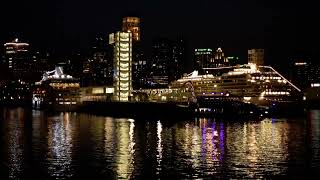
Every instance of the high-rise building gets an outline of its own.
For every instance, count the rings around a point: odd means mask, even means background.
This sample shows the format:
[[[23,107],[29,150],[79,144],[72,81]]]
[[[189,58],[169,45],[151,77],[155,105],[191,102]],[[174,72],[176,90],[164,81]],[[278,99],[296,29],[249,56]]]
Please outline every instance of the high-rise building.
[[[113,33],[109,35],[109,44],[113,44],[114,50],[114,62],[113,60],[114,66],[114,99],[117,101],[128,101],[132,90],[132,33],[130,32],[122,32],[118,31],[120,32]]]
[[[214,53],[211,48],[203,49],[195,49],[195,69],[202,71],[203,68],[212,68],[230,66],[229,61],[227,57],[225,57],[225,55],[221,48],[219,47]]]
[[[230,56],[226,58],[228,59],[228,61],[230,65],[230,66],[234,66],[240,64],[240,60],[238,56]]]
[[[220,47],[216,50],[216,51],[214,55],[213,66],[216,67],[223,67],[228,66],[230,65],[228,59],[229,58],[226,58],[224,53]]]
[[[264,49],[250,49],[252,50],[248,50],[248,63],[250,63],[258,65],[264,65]]]
[[[291,77],[292,82],[298,86],[298,87],[303,89],[304,88],[308,87],[308,72],[309,66],[307,62],[301,61],[299,62],[295,62],[293,65],[293,67]]]
[[[175,41],[165,38],[155,38],[152,43],[152,47],[151,62],[149,63],[148,76],[148,85],[152,87],[157,87],[161,88],[163,87],[167,87],[169,83],[180,78],[183,73],[183,62],[186,58],[186,47],[184,39],[173,40]]]
[[[104,38],[98,37],[95,41],[91,50],[89,58],[84,61],[83,66],[83,70],[82,85],[85,86],[95,86],[112,85],[113,81],[113,76],[112,72],[113,68],[113,61],[109,55],[108,56],[107,42]]]
[[[129,30],[132,34],[132,38],[133,42],[140,41],[140,18],[136,17],[125,17],[123,18],[122,27],[122,31],[124,32],[128,32]]]
[[[195,49],[194,55],[195,61],[195,69],[197,70],[201,70],[203,68],[209,68],[213,67],[213,50],[209,48],[205,49]]]
[[[168,73],[169,68],[169,64],[172,60],[172,43],[169,39],[163,38],[158,38],[153,40],[152,45],[152,51],[150,67],[149,73],[149,84],[156,87],[165,87],[168,85],[169,81],[169,71]]]
[[[14,74],[15,78],[22,79],[28,79],[29,77],[30,70],[32,66],[32,61],[29,52],[29,44],[20,42],[18,41],[20,40],[16,39],[14,41],[7,43],[4,44],[5,52],[5,61],[4,59],[5,64],[9,69]]]
[[[299,60],[294,63],[293,66],[291,73],[291,78],[292,82],[298,86],[299,88],[304,89],[311,87],[312,84],[320,83],[320,65],[315,63],[308,62],[303,60]]]
[[[180,38],[179,39],[174,42],[173,41],[172,54],[172,60],[170,64],[169,71],[169,80],[170,82],[178,79],[181,78],[181,77],[184,72],[184,66],[186,62],[186,43],[184,39]]]
[[[54,67],[54,64],[52,63],[50,63],[50,54],[48,52],[44,53],[39,52],[41,51],[37,51],[32,53],[32,61],[33,67],[31,71],[33,72],[34,76],[34,80],[38,80],[38,78],[42,76],[45,72]]]
[[[147,68],[148,68],[144,53],[142,51],[139,44],[135,43],[133,43],[132,60],[132,69],[133,87],[134,89],[138,89],[144,86],[145,82],[146,84]]]
[[[147,65],[146,60],[144,54],[142,50],[141,41],[140,17],[124,17],[122,21],[122,31],[125,32],[129,32],[129,30],[132,34],[132,41],[133,45],[132,54],[132,75],[133,87],[134,89],[138,89],[142,87],[145,83],[146,79],[146,75]]]

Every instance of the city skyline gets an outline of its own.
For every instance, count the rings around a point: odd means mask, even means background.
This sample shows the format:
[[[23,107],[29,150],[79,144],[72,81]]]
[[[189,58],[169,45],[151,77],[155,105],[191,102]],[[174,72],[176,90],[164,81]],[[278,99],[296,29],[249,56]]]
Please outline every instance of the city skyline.
[[[200,0],[196,1],[168,0],[138,1],[74,0],[36,1],[17,0],[0,2],[0,145],[0,179],[196,179],[315,179],[320,176],[320,61],[319,29],[316,3],[306,1],[296,2],[269,0]]]
[[[105,2],[94,0],[89,2],[61,1],[36,3],[32,2],[20,2],[16,3],[7,2],[1,6],[2,22],[5,28],[1,29],[0,42],[9,42],[15,36],[31,44],[37,48],[52,51],[57,54],[67,54],[80,50],[84,52],[89,49],[91,43],[97,35],[107,38],[108,34],[121,29],[122,18],[126,16],[137,16],[141,18],[141,37],[144,47],[150,48],[152,40],[158,36],[174,37],[181,36],[185,38],[189,45],[189,49],[202,48],[216,48],[220,46],[226,51],[245,57],[247,50],[253,48],[265,48],[267,57],[265,61],[272,64],[283,58],[283,64],[296,57],[317,57],[318,53],[317,37],[317,28],[313,22],[318,17],[314,14],[312,3],[299,4],[294,2],[288,3],[284,2],[266,1],[258,2],[250,1],[241,3],[231,0],[227,2],[215,1],[201,1],[194,3],[177,1],[171,2],[166,1],[144,2]],[[4,7],[15,7],[13,14],[10,8]]]

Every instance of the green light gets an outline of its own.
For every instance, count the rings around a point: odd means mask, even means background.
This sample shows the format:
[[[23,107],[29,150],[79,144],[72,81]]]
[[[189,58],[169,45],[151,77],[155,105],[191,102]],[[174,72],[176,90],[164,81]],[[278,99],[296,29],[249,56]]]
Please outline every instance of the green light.
[[[240,57],[236,57],[232,56],[227,58],[230,60],[235,60],[233,59],[238,60],[239,58]]]
[[[212,49],[195,49],[195,52],[212,52]]]

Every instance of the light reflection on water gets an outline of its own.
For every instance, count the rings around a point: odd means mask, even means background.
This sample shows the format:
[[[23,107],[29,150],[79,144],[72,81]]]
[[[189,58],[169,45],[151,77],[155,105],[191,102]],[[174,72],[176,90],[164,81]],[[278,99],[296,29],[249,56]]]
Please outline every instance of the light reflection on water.
[[[267,119],[256,121],[226,121],[204,118],[198,118],[194,120],[171,122],[161,120],[148,122],[135,119],[121,119],[76,113],[63,113],[51,115],[38,111],[32,111],[30,115],[31,119],[26,118],[27,110],[19,109],[4,110],[0,132],[4,135],[1,148],[1,163],[8,167],[8,173],[1,172],[0,177],[7,173],[9,178],[36,177],[37,172],[44,180],[50,177],[61,179],[75,178],[86,176],[100,178],[122,179],[171,177],[176,178],[197,178],[216,177],[239,178],[267,178],[285,175],[304,177],[303,172],[316,173],[320,163],[320,111],[310,111],[307,119]]]
[[[310,140],[312,156],[311,157],[311,167],[314,167],[319,168],[320,166],[319,164],[320,160],[320,121],[320,111],[318,110],[311,110],[310,113],[310,126],[311,136]]]
[[[266,119],[258,123],[246,122],[242,124],[237,124],[231,127],[229,125],[226,131],[227,137],[226,141],[226,145],[228,152],[227,160],[230,164],[230,170],[239,176],[259,177],[265,175],[265,174],[270,175],[268,174],[276,175],[285,173],[287,167],[283,166],[278,166],[275,164],[282,164],[286,162],[288,153],[288,139],[287,135],[288,129],[288,125],[285,121],[281,121],[276,124],[272,124],[272,121],[270,119]],[[242,131],[238,130],[242,129]]]
[[[118,178],[122,178],[129,179],[131,178],[131,174],[133,170],[134,161],[133,157],[134,149],[134,142],[133,135],[134,121],[128,121],[125,119],[118,119],[119,124],[118,129],[119,129],[117,135],[119,140],[119,144],[116,157],[117,157],[116,163],[117,165],[117,172]]]
[[[160,121],[160,119],[157,123],[157,150],[157,175],[159,175],[161,171],[161,167],[162,155],[162,149],[163,151],[162,144],[162,125]]]
[[[9,178],[15,179],[18,178],[21,173],[23,169],[22,165],[24,157],[23,156],[24,143],[23,140],[23,131],[20,130],[24,129],[23,117],[24,119],[24,110],[21,108],[19,108],[14,111],[11,111],[5,112],[5,116],[9,121],[8,120],[8,125],[6,126],[7,134],[6,141],[7,139],[8,153],[8,165],[7,163],[9,170]]]
[[[47,158],[48,162],[48,172],[50,176],[57,177],[70,177],[73,175],[71,166],[72,160],[72,137],[71,133],[72,125],[70,121],[70,113],[62,113],[58,116],[48,118],[48,149],[49,149]]]

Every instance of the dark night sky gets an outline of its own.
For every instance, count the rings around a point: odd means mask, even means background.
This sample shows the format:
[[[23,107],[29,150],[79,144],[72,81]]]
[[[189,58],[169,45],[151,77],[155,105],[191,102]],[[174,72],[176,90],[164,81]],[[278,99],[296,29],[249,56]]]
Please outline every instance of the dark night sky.
[[[121,17],[130,14],[139,15],[142,19],[142,37],[146,46],[150,43],[152,38],[158,36],[172,36],[183,35],[187,39],[190,49],[196,47],[212,47],[222,46],[227,52],[242,55],[246,55],[248,48],[260,47],[267,49],[267,63],[276,64],[288,62],[292,56],[317,56],[319,49],[319,27],[319,15],[315,2],[302,1],[298,2],[290,1],[262,0],[258,1],[248,0],[162,0],[113,1],[101,0],[44,0],[40,1],[29,0],[0,1],[1,24],[0,29],[0,42],[3,43],[16,36],[32,44],[34,48],[50,49],[59,54],[73,51],[78,49],[86,50],[97,34],[106,35],[121,28]]]

